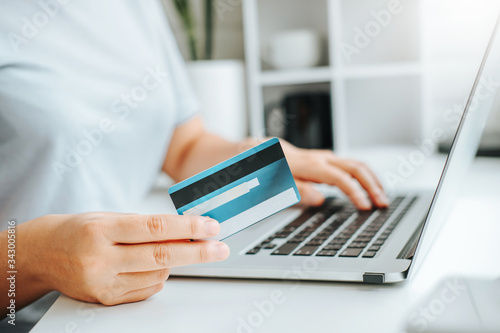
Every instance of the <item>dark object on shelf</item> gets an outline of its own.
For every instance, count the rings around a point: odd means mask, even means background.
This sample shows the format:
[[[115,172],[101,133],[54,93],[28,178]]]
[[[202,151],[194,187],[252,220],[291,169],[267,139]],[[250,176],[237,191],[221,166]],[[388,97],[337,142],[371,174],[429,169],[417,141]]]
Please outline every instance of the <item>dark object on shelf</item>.
[[[476,156],[483,157],[500,157],[500,134],[493,134],[485,134],[482,139]],[[439,153],[448,154],[451,148],[451,141],[446,141],[439,143],[438,149]]]
[[[331,109],[331,101],[330,94],[326,92],[304,92],[300,93],[287,94],[280,105],[269,108],[266,112],[266,135],[281,137],[298,147],[304,148],[325,149],[333,149],[333,139]]]

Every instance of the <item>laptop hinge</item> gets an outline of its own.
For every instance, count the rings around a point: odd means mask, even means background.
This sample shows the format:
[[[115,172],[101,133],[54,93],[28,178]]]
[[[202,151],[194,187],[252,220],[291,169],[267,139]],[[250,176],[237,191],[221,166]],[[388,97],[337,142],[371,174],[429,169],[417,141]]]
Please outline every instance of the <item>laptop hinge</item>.
[[[365,272],[363,275],[363,283],[376,284],[383,284],[385,281],[385,274],[383,273],[371,273]]]
[[[424,226],[425,220],[421,222],[421,223],[417,228],[410,238],[397,257],[397,259],[413,259],[413,256],[416,250],[421,233]]]

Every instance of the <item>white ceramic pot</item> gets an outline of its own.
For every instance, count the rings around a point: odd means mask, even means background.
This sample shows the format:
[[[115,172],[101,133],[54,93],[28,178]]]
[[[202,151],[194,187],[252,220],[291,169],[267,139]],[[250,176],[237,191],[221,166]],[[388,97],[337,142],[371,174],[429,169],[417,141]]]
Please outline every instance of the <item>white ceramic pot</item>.
[[[267,54],[264,55],[264,60],[269,63],[274,67],[278,69],[287,69],[313,67],[318,65],[321,60],[322,47],[321,38],[315,31],[306,29],[295,30],[283,31],[276,34],[269,40]]]
[[[201,107],[201,112],[204,119],[205,126],[208,131],[215,133],[231,141],[238,141],[246,137],[247,133],[246,108],[244,63],[239,60],[206,60],[187,62],[187,68],[190,76]]]

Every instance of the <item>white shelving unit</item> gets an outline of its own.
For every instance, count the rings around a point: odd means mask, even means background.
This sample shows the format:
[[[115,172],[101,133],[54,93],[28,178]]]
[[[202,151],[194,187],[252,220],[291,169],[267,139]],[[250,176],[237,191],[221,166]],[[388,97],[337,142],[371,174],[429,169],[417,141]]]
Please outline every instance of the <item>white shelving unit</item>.
[[[386,144],[414,144],[416,140],[429,137],[435,115],[445,107],[440,92],[447,89],[435,86],[443,77],[453,80],[458,66],[466,73],[459,77],[466,82],[451,93],[454,99],[460,99],[472,85],[474,70],[478,68],[480,59],[489,36],[488,29],[492,28],[496,14],[491,14],[483,25],[486,31],[480,38],[473,38],[476,49],[472,51],[458,42],[458,46],[446,41],[446,31],[435,36],[435,29],[444,24],[439,15],[439,8],[452,8],[465,0],[443,0],[437,5],[434,0],[401,1],[402,12],[392,16],[389,24],[382,26],[378,35],[372,38],[368,46],[352,56],[350,63],[341,51],[341,43],[352,44],[358,28],[364,29],[369,22],[374,22],[373,11],[387,10],[391,1],[383,0],[243,0],[243,9],[250,117],[250,127],[252,136],[261,136],[265,134],[264,108],[270,103],[276,103],[288,92],[316,89],[330,90],[332,98],[332,115],[335,151],[340,151]],[[274,70],[262,60],[262,50],[267,44],[270,36],[280,31],[302,28],[314,29],[323,36],[325,45],[325,59],[319,67],[293,70]],[[484,11],[486,15],[494,0],[467,1],[468,9],[489,5]],[[454,55],[446,54],[449,47],[455,51]],[[437,14],[428,16],[426,10]],[[475,24],[474,20],[469,21],[470,26]],[[454,62],[445,61],[451,57]]]

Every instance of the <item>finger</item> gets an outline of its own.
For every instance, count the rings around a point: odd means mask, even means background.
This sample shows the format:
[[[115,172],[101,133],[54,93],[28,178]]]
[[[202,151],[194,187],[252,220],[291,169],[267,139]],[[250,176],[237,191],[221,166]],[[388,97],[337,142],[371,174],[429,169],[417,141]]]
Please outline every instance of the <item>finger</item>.
[[[105,304],[108,305],[112,305],[126,303],[136,302],[144,300],[150,297],[159,292],[163,289],[165,281],[156,285],[149,287],[137,290],[130,291],[123,295],[118,297],[113,300],[113,304]]]
[[[123,290],[122,295],[130,291],[142,289],[153,286],[157,285],[164,282],[168,279],[170,273],[170,269],[162,269],[158,270],[141,272],[122,273],[117,276],[118,284],[123,286]]]
[[[110,240],[117,243],[141,243],[162,241],[169,240],[192,239],[200,239],[209,238],[217,235],[220,231],[220,224],[216,221],[210,218],[201,216],[177,215],[171,215],[164,214],[160,215],[122,215],[114,217],[110,217],[102,227],[104,235]]]
[[[381,189],[385,192],[384,187],[380,181],[378,177],[375,173],[371,168],[367,167],[366,169],[371,175],[379,187]]]
[[[323,203],[325,199],[322,193],[318,191],[313,187],[312,183],[299,180],[295,180],[298,189],[301,197],[301,203],[312,206],[318,206]]]
[[[352,163],[357,164],[364,167],[367,172],[371,175],[373,179],[380,188],[383,189],[383,186],[379,180],[377,176],[370,167],[369,167],[363,163],[353,160],[349,160],[341,158],[334,154],[332,154],[328,157],[328,161],[330,164],[337,165],[341,164],[344,162]]]
[[[118,262],[122,263],[121,272],[132,272],[149,271],[193,264],[221,261],[227,258],[230,252],[229,248],[226,244],[216,241],[197,241],[193,242],[185,241],[179,241],[175,242],[171,242],[129,245],[118,245]]]
[[[369,168],[363,164],[355,161],[347,160],[341,160],[336,162],[336,165],[347,172],[358,181],[368,194],[373,202],[379,207],[387,207],[389,203],[388,199],[383,190],[371,173],[369,172]]]
[[[337,186],[340,190],[346,194],[356,207],[363,210],[367,210],[373,208],[365,193],[353,178],[346,172],[337,167],[332,165],[329,167],[324,167],[319,170],[319,175],[324,182],[330,185]]]
[[[370,174],[372,178],[375,182],[379,188],[383,190],[383,186],[380,181],[378,177],[375,173],[370,167],[365,164],[361,162],[351,160],[348,162],[351,162],[357,164],[358,164],[358,166],[362,167]]]

